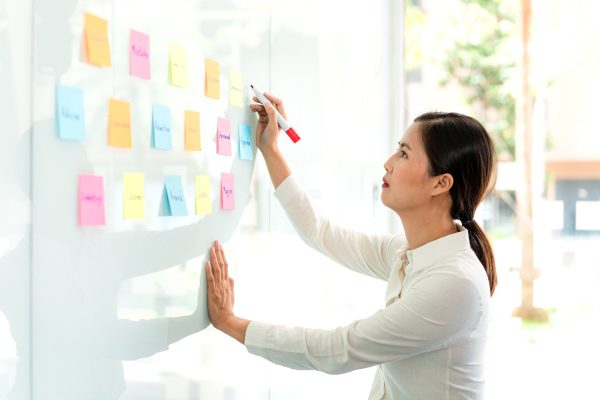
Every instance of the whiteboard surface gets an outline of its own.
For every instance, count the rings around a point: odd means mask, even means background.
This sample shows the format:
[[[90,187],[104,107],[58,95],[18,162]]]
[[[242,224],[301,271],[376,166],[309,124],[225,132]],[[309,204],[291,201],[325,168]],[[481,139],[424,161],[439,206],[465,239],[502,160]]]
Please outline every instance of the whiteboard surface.
[[[254,124],[255,118],[246,107],[242,109],[228,105],[228,80],[230,67],[241,70],[243,79],[250,77],[261,83],[268,83],[269,22],[264,2],[227,3],[215,1],[112,1],[38,1],[35,6],[33,139],[32,152],[33,242],[32,249],[33,275],[33,398],[55,399],[118,398],[127,386],[122,361],[140,359],[168,349],[175,325],[169,316],[132,319],[120,317],[118,307],[120,287],[129,280],[201,258],[215,239],[227,242],[238,226],[250,197],[254,161],[239,160],[237,152],[237,124],[242,123]],[[87,138],[82,142],[70,142],[57,139],[55,124],[55,90],[57,83],[83,89]],[[106,202],[106,226],[81,228],[77,222],[77,176],[83,173],[103,176]],[[108,20],[112,68],[95,67],[82,61],[81,49],[85,11]],[[130,101],[133,146],[130,150],[107,146],[108,98]],[[122,212],[122,175],[128,172],[144,173],[145,179],[145,220],[124,222]],[[151,81],[129,75],[129,32],[130,28],[150,35]],[[165,175],[178,175],[182,177],[189,217],[161,216],[161,202]],[[161,104],[171,108],[174,150],[166,151],[151,148],[152,104]],[[170,44],[185,46],[188,55],[189,87],[179,88],[168,84]],[[185,110],[200,111],[202,152],[185,152],[183,140],[183,116]],[[194,216],[194,178],[197,174],[210,176],[213,213],[205,217]],[[204,96],[204,57],[220,62],[221,97],[218,101]],[[215,139],[217,116],[231,120],[232,157],[215,154]],[[235,178],[236,206],[234,211],[220,210],[220,175],[229,171]],[[198,324],[190,330],[198,331],[208,326],[203,278],[199,282]]]

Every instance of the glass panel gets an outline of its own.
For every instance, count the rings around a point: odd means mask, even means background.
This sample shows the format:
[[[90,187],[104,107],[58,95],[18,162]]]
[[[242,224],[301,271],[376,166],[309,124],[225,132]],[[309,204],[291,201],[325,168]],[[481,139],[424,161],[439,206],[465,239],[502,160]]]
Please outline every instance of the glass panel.
[[[30,120],[31,108],[31,31],[32,17],[30,1],[14,2],[0,0],[0,120],[2,124],[0,131],[0,351],[0,398],[28,399],[30,395],[30,336],[31,322],[30,306],[31,284],[30,255],[31,216],[30,165],[31,153],[30,149],[32,133]]]

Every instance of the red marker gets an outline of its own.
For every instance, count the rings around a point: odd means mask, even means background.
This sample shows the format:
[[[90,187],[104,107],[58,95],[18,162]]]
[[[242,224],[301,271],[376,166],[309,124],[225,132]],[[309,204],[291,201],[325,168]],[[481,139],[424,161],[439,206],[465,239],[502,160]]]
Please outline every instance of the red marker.
[[[300,138],[294,130],[281,115],[275,108],[275,111],[278,124],[286,133],[294,143],[299,142]],[[249,85],[255,94],[260,103],[265,106],[270,103],[266,97],[252,85]]]

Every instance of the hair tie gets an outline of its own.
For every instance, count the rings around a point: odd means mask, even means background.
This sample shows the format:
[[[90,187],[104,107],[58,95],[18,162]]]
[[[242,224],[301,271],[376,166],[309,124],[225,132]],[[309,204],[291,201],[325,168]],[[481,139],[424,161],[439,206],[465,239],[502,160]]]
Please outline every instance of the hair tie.
[[[468,224],[472,223],[475,221],[472,219],[468,219],[470,220],[462,221],[461,221],[463,226],[467,225]]]

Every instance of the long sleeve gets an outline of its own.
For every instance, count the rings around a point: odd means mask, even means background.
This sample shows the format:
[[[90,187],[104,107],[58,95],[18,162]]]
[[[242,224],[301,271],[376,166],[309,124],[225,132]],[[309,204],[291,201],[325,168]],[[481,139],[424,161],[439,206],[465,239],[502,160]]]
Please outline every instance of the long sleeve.
[[[392,361],[405,359],[416,355],[459,344],[467,339],[477,326],[482,314],[480,293],[470,281],[439,272],[415,284],[410,292],[391,305],[367,318],[332,330],[322,330],[284,327],[255,322],[250,323],[246,335],[245,344],[249,352],[263,357],[277,364],[296,369],[313,369],[333,374],[342,373]]]
[[[355,271],[374,277],[387,280],[394,261],[395,252],[404,242],[403,237],[399,235],[370,235],[337,226],[319,215],[313,206],[310,198],[295,179],[293,175],[289,175],[278,187],[275,194],[301,238],[310,246],[339,263]]]

